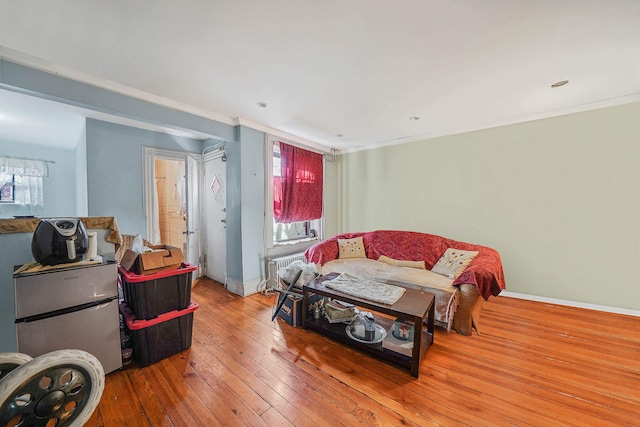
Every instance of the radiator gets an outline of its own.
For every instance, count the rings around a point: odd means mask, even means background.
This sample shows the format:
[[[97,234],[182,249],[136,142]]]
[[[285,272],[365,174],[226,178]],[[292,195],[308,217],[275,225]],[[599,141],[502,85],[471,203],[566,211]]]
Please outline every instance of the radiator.
[[[280,268],[285,267],[295,261],[302,261],[306,263],[306,260],[303,253],[299,253],[275,258],[269,258],[268,263],[267,288],[272,288],[276,287],[278,280],[277,272]]]

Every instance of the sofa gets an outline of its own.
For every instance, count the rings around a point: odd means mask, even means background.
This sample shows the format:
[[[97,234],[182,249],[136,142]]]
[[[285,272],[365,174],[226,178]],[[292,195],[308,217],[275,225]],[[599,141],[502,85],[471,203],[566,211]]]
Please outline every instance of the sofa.
[[[479,334],[479,318],[484,300],[497,295],[506,288],[500,255],[497,251],[489,247],[457,241],[439,236],[420,232],[389,230],[341,234],[317,243],[307,249],[304,254],[307,262],[314,263],[321,274],[336,273],[347,273],[353,276],[363,277],[381,282],[426,290],[435,294],[435,324],[463,335],[471,335],[474,328]],[[465,253],[466,261],[457,266],[454,274],[443,268],[450,254]]]

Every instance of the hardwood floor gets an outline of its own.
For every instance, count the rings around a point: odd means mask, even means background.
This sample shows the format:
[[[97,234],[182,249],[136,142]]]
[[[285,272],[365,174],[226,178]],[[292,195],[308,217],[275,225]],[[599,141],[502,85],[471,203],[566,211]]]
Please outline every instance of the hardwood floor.
[[[313,332],[289,326],[280,319],[270,321],[273,299],[259,294],[243,298],[226,291],[219,283],[201,279],[193,286],[192,299],[201,305],[194,315],[193,340],[190,349],[144,368],[133,365],[108,375],[102,399],[87,426],[335,426],[350,425],[401,426],[458,425],[577,426],[640,425],[640,318],[501,297],[493,298],[486,303],[481,317],[481,335],[466,337],[436,329],[434,345],[428,350],[417,380],[405,371],[338,344]]]

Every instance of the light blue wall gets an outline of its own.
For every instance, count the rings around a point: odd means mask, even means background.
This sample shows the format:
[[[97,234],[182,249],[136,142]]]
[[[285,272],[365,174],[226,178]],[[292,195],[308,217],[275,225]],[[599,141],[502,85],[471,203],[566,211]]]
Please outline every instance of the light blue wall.
[[[265,137],[264,133],[241,125],[238,129],[238,134],[241,147],[241,211],[243,282],[246,283],[260,279],[263,272],[264,258],[265,186]],[[252,289],[245,289],[244,295],[252,293]]]
[[[75,163],[76,167],[75,171],[76,199],[76,214],[79,216],[88,216],[88,205],[87,182],[87,168],[86,145],[86,121],[85,124],[78,139],[75,152]]]
[[[56,216],[81,216],[76,207],[76,157],[74,151],[60,150],[4,140],[0,140],[0,155],[6,155],[18,157],[39,158],[56,162],[49,164],[49,176],[44,179],[44,215],[49,217]],[[16,351],[13,274],[14,266],[34,261],[31,252],[31,241],[32,233],[13,233],[0,235],[0,351]],[[0,205],[0,212],[3,217],[12,217],[9,205]]]
[[[227,186],[227,212],[226,221],[227,239],[226,243],[227,257],[227,276],[229,280],[242,282],[243,275],[242,256],[242,225],[240,212],[242,208],[241,199],[241,177],[242,173],[241,164],[241,143],[235,141],[226,144],[225,152],[227,159],[226,164]]]
[[[143,146],[150,146],[170,150],[200,153],[202,149],[202,141],[119,125],[87,118],[86,130],[87,160],[87,181],[89,216],[116,216],[121,234],[140,234],[146,238],[146,222],[143,203]]]
[[[263,274],[264,256],[264,217],[265,195],[264,189],[265,165],[265,133],[241,126],[237,130],[236,142],[226,144],[227,165],[227,272],[229,289],[241,295],[253,293]]]

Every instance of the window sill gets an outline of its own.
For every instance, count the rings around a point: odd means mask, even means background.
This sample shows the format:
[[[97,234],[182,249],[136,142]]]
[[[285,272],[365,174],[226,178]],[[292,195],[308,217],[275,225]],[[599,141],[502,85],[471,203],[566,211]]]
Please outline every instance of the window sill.
[[[292,240],[281,242],[274,242],[272,247],[289,246],[301,243],[305,243],[319,240],[318,237],[310,237],[308,238],[307,238]]]

